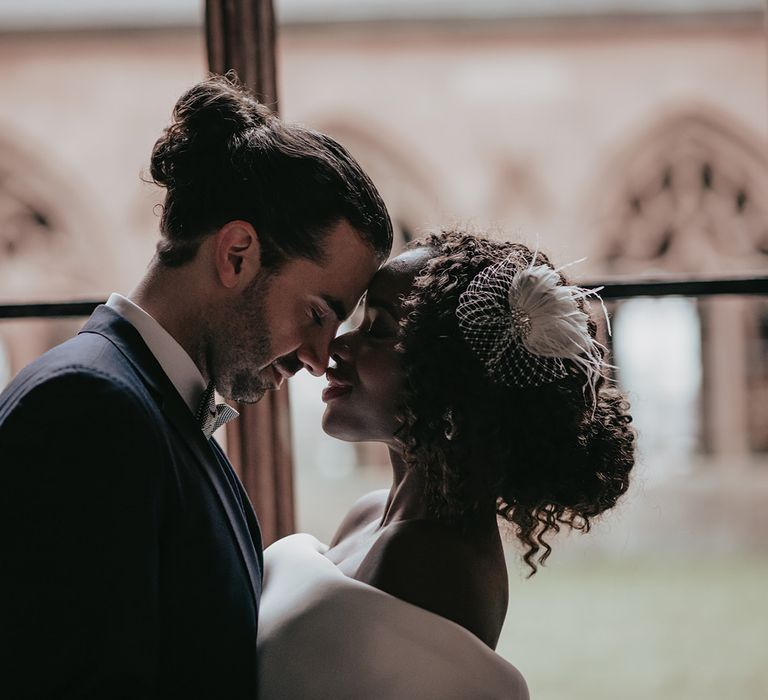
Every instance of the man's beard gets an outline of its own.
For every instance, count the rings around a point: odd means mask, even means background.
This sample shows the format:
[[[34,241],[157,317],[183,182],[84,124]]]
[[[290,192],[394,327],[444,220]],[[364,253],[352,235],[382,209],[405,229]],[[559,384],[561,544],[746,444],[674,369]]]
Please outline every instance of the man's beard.
[[[274,388],[274,376],[271,369],[268,367],[263,370],[253,373],[240,372],[235,374],[232,378],[231,383],[230,398],[238,402],[247,404],[256,403],[262,399],[267,390]]]
[[[217,391],[226,398],[243,403],[254,403],[259,401],[268,390],[275,387],[275,377],[269,361],[272,356],[270,338],[266,324],[264,299],[269,285],[269,278],[266,274],[255,279],[243,293],[228,320],[217,332],[217,360],[214,364],[214,380]]]

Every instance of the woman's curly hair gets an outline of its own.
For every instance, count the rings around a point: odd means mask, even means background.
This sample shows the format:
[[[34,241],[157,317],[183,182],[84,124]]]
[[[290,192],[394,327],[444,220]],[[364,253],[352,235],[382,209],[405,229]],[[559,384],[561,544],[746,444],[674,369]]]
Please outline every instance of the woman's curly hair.
[[[399,347],[406,377],[399,435],[408,465],[424,472],[430,506],[436,518],[460,522],[495,502],[498,515],[512,523],[517,537],[526,549],[523,557],[533,575],[552,550],[544,536],[565,526],[588,532],[592,518],[613,506],[627,489],[634,460],[635,437],[625,397],[608,380],[600,379],[596,391],[596,405],[584,391],[585,377],[576,367],[570,367],[567,376],[549,384],[529,388],[507,387],[490,381],[476,356],[464,341],[455,314],[459,298],[480,271],[514,253],[526,267],[535,254],[521,243],[487,239],[457,230],[431,235],[411,245],[432,247],[436,251],[416,278],[411,292],[405,300]],[[545,255],[537,253],[536,263],[551,265]],[[595,324],[590,320],[590,331],[594,337]]]

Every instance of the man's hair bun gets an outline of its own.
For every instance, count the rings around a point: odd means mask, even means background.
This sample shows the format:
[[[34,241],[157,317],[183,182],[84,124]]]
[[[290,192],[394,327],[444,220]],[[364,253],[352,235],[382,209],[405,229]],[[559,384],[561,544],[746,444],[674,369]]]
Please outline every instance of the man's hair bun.
[[[230,72],[224,76],[214,76],[190,89],[178,100],[173,111],[172,121],[155,144],[152,153],[150,170],[153,180],[159,185],[168,187],[178,182],[187,183],[205,173],[197,173],[190,165],[194,164],[209,169],[216,159],[227,158],[237,147],[238,138],[250,129],[263,126],[275,117],[270,109],[256,100],[249,92],[240,85],[234,73]]]
[[[259,234],[263,265],[270,268],[295,255],[315,260],[323,259],[322,241],[332,224],[345,219],[365,242],[369,243],[381,259],[389,255],[392,239],[392,226],[386,208],[376,188],[351,155],[332,138],[299,125],[283,122],[231,74],[210,77],[187,90],[174,106],[172,121],[154,145],[149,171],[155,183],[166,189],[160,224],[161,238],[157,250],[160,263],[177,267],[195,258],[203,238],[229,221],[242,220],[250,223]]]

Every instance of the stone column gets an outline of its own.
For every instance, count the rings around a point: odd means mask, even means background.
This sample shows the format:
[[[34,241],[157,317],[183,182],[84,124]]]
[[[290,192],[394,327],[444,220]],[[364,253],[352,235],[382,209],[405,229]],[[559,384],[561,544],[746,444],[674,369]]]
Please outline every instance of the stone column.
[[[742,297],[725,296],[706,300],[702,305],[707,313],[704,358],[704,376],[708,378],[704,396],[705,403],[704,424],[711,450],[729,470],[743,467],[749,452],[747,380],[747,351],[745,339],[745,309],[746,299]]]

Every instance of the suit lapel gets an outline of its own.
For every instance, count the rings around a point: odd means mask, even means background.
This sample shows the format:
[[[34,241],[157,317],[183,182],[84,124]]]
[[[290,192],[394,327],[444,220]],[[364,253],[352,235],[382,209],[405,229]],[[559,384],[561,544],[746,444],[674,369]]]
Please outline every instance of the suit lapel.
[[[241,553],[255,599],[257,600],[261,589],[261,580],[257,557],[244,515],[237,504],[236,498],[213,450],[186,404],[133,325],[109,307],[99,306],[80,332],[99,334],[115,345],[131,364],[155,397],[163,413],[194,457],[216,495],[226,516]]]
[[[240,480],[236,475],[227,458],[224,452],[216,440],[212,439],[209,444],[219,458],[219,462],[223,465],[223,468],[228,469],[232,476],[231,484],[235,491],[235,496],[238,503],[243,509],[246,523],[250,538],[253,542],[258,565],[258,571],[263,573],[263,545],[260,528],[257,517],[247,494]],[[261,591],[261,574],[259,577],[259,587]]]
[[[177,393],[178,400],[168,400],[163,408],[164,412],[181,436],[185,444],[196,457],[196,461],[203,471],[213,489],[216,493],[229,522],[234,536],[237,541],[248,574],[255,598],[258,599],[261,588],[261,580],[253,542],[250,536],[245,518],[227,477],[224,473],[211,444],[206,438],[192,416],[187,406]]]

